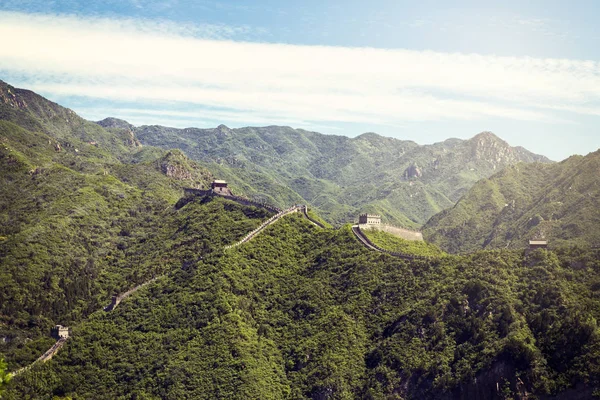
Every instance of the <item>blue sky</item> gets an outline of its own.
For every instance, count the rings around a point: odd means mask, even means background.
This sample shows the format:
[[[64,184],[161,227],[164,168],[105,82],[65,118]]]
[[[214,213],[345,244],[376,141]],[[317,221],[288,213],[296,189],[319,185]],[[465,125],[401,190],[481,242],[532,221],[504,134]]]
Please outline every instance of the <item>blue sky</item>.
[[[574,154],[585,154],[600,148],[600,48],[596,22],[600,16],[600,3],[592,1],[510,1],[496,2],[474,1],[296,1],[146,1],[140,0],[78,1],[0,0],[0,37],[11,39],[0,47],[0,78],[15,86],[30,88],[92,120],[114,115],[136,124],[210,127],[223,123],[231,127],[278,124],[350,136],[369,131],[426,144],[454,137],[467,138],[488,129],[509,142],[559,160]]]

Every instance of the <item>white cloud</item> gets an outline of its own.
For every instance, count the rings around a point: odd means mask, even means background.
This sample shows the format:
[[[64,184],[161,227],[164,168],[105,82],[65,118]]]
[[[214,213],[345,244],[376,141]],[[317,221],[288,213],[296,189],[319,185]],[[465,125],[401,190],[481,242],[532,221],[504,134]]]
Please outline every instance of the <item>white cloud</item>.
[[[27,75],[32,89],[58,95],[78,95],[112,100],[181,102],[239,110],[239,118],[270,119],[274,121],[338,121],[393,125],[408,121],[437,120],[473,120],[493,117],[532,121],[561,122],[554,114],[558,110],[596,113],[600,99],[600,63],[593,61],[501,57],[472,54],[455,54],[425,51],[393,50],[255,43],[202,39],[196,36],[215,37],[210,32],[205,35],[195,27],[178,27],[173,24],[142,20],[112,20],[97,18],[0,12],[0,37],[7,38],[0,47],[0,70]]]

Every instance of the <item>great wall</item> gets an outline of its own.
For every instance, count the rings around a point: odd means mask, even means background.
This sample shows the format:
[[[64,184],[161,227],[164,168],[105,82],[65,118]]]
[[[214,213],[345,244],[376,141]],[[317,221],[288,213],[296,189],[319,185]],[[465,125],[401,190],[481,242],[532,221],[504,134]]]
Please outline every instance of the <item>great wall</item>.
[[[360,225],[352,225],[352,231],[357,239],[366,247],[372,250],[387,254],[392,256],[410,260],[422,259],[425,260],[431,259],[431,257],[417,255],[398,252],[394,252],[386,249],[381,248],[368,239],[368,238],[361,230]]]
[[[322,223],[311,218],[308,213],[308,205],[295,205],[285,210],[276,207],[265,203],[254,201],[244,197],[234,195],[228,190],[217,190],[213,187],[212,189],[206,190],[186,188],[184,192],[186,196],[219,196],[246,206],[251,206],[263,208],[276,214],[271,217],[236,243],[223,247],[227,250],[241,245],[251,240],[268,226],[274,223],[283,217],[292,213],[301,212],[306,219],[314,225],[320,228],[326,228]],[[394,252],[381,248],[370,241],[360,230],[360,225],[353,225],[352,231],[359,241],[367,248],[396,257],[400,257],[408,260],[421,259],[430,259],[427,257]],[[45,362],[51,359],[64,345],[68,339],[68,335],[65,337],[60,337],[55,344],[36,360],[30,364],[11,373],[12,376],[16,376],[30,369],[38,362]],[[123,293],[112,297],[110,304],[103,308],[104,311],[109,312],[114,310],[123,300],[142,288],[157,280],[160,276],[142,283]]]
[[[41,356],[32,363],[15,371],[11,373],[12,376],[16,376],[32,368],[36,363],[41,362],[45,362],[51,359],[62,347],[66,342],[69,338],[59,338],[56,343]]]
[[[126,298],[138,290],[154,281],[160,277],[155,277],[141,284],[136,286],[129,290],[119,295],[113,296],[110,304],[106,306],[103,310],[108,312],[114,310],[122,300]]]

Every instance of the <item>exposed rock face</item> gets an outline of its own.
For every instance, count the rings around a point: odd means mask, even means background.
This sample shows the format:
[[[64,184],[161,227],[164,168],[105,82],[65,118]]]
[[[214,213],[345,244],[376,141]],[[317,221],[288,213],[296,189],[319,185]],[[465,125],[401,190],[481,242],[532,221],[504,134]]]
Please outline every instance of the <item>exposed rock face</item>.
[[[141,143],[136,137],[134,131],[135,128],[136,127],[124,120],[112,117],[109,117],[95,123],[105,128],[108,129],[113,129],[121,131],[124,136],[124,144],[130,147],[142,147]]]
[[[207,182],[213,179],[212,174],[206,170],[200,168],[186,157],[184,153],[179,150],[171,150],[163,158],[157,161],[157,166],[163,174],[178,180],[187,181],[186,185],[197,187],[206,186]]]
[[[226,136],[231,132],[230,128],[223,124],[220,124],[216,129],[216,131],[219,135]]]
[[[403,177],[406,179],[414,179],[421,178],[423,174],[421,169],[415,164],[413,164],[407,168],[404,172]]]
[[[10,106],[10,107],[23,109],[27,108],[27,104],[24,98],[18,96],[12,91],[10,87],[1,85],[0,88],[0,101]]]
[[[126,133],[127,133],[128,137],[127,141],[127,145],[131,147],[142,147],[142,145],[140,141],[136,139],[134,132],[130,129],[128,129]]]
[[[524,149],[520,147],[512,147],[506,142],[490,132],[482,132],[469,140],[471,147],[471,161],[485,160],[491,163],[494,169],[519,162],[525,158],[534,158],[530,161],[544,162],[548,160],[545,157],[536,155],[528,152]]]
[[[164,174],[170,177],[180,180],[192,180],[193,176],[191,172],[184,167],[179,165],[171,164],[167,162],[163,162],[161,165],[161,169]]]

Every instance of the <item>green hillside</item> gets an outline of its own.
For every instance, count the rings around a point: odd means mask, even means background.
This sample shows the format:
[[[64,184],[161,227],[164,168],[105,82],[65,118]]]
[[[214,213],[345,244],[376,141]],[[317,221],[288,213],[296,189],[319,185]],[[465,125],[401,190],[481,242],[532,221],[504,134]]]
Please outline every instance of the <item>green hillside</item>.
[[[453,207],[431,218],[423,228],[425,238],[451,252],[468,251],[484,248],[524,247],[529,239],[536,237],[545,237],[553,247],[565,244],[598,245],[600,240],[600,150],[585,156],[574,156],[557,164],[517,164],[479,182]]]
[[[180,209],[171,228],[195,215],[199,220],[180,231],[192,236],[211,237],[202,259],[184,264],[131,298],[110,314],[99,310],[73,328],[73,337],[53,360],[13,379],[5,398],[68,396],[73,398],[262,399],[301,398],[323,399],[378,398],[436,399],[445,398],[496,398],[497,382],[504,396],[561,392],[579,382],[578,393],[585,396],[599,383],[600,338],[596,324],[600,311],[597,296],[598,255],[575,248],[553,253],[540,250],[526,257],[519,251],[482,252],[464,257],[445,257],[432,261],[406,261],[362,248],[347,228],[325,231],[294,215],[284,218],[247,244],[224,253],[220,249],[240,213],[222,208],[222,203],[195,201]],[[184,252],[194,241],[182,241],[178,250]],[[213,224],[198,223],[211,215],[215,219]],[[15,365],[9,353],[9,365]]]
[[[12,353],[17,364],[25,363],[40,355],[50,340],[47,336],[48,329],[56,323],[68,324],[80,320],[105,305],[112,295],[181,264],[181,260],[160,256],[162,247],[155,241],[164,220],[170,218],[173,207],[183,194],[182,187],[195,186],[206,187],[212,178],[210,173],[185,157],[179,150],[167,151],[122,143],[119,135],[84,121],[76,129],[95,140],[91,144],[75,135],[64,118],[81,122],[75,114],[30,92],[17,90],[8,86],[0,86],[0,94],[25,92],[26,97],[0,98],[0,110],[11,110],[1,115],[14,121],[0,120],[0,260],[0,337],[3,344],[0,351]],[[16,125],[15,121],[37,130],[30,131]],[[23,348],[24,344],[32,340],[33,347]]]
[[[545,157],[536,155],[517,147],[512,147],[489,132],[482,133],[469,140],[452,139],[431,145],[421,146],[413,142],[383,137],[373,133],[367,133],[352,139],[342,136],[328,135],[280,126],[232,129],[222,125],[214,129],[178,129],[159,126],[142,126],[134,129],[136,137],[144,144],[166,148],[178,148],[214,172],[232,182],[238,190],[267,199],[281,206],[294,202],[306,202],[318,209],[325,218],[339,225],[354,220],[358,213],[367,211],[381,214],[390,222],[410,228],[417,228],[435,214],[453,205],[477,180],[490,175],[506,166],[519,162],[548,161]],[[119,125],[128,126],[124,120]]]
[[[340,201],[342,193],[354,193],[358,202],[365,193],[349,184],[362,175],[366,193],[379,193],[378,179],[393,179],[386,172],[369,182],[366,172],[385,148],[392,163],[395,141],[370,134],[352,140],[295,130],[297,137],[286,143],[287,128],[247,128],[248,136],[278,144],[275,151],[308,159],[328,146],[340,157],[321,156],[295,172],[284,156],[269,167],[248,163],[232,168],[236,157],[199,164],[187,157],[199,148],[163,149],[138,143],[135,130],[125,122],[110,119],[94,125],[31,92],[0,84],[0,387],[4,399],[423,399],[591,398],[600,389],[600,336],[596,321],[600,316],[600,259],[598,250],[571,240],[575,236],[588,242],[596,230],[598,152],[555,164],[519,164],[479,183],[471,193],[481,211],[510,210],[539,213],[540,219],[526,219],[531,229],[557,235],[551,251],[491,250],[452,256],[425,242],[408,243],[385,234],[367,233],[374,242],[387,249],[431,257],[411,261],[367,249],[354,237],[348,224],[336,229],[317,227],[300,213],[287,215],[268,226],[247,243],[225,250],[273,216],[262,208],[248,207],[217,197],[183,197],[183,187],[205,188],[216,174],[231,180],[238,191],[253,190],[264,199],[291,203],[332,191],[330,216],[355,207]],[[427,168],[410,164],[398,186],[423,187],[436,183],[455,187],[477,177],[476,165],[483,165],[491,171],[523,151],[506,147],[489,133],[467,141],[452,140],[425,148],[450,155]],[[55,323],[71,327],[71,337],[49,362],[38,362],[6,383],[4,372],[30,365],[56,341],[48,335]],[[213,136],[213,147],[239,145],[239,135],[220,126]],[[150,283],[123,300],[113,311],[103,311],[111,298],[153,278]],[[467,173],[455,159],[463,146],[472,159]],[[305,179],[303,197],[288,188],[289,180]],[[450,165],[456,180],[443,181],[439,165]],[[474,205],[462,214],[476,219],[480,212]],[[321,214],[312,208],[308,214],[319,221]],[[254,156],[272,151],[265,147]],[[418,145],[407,143],[407,152]]]

